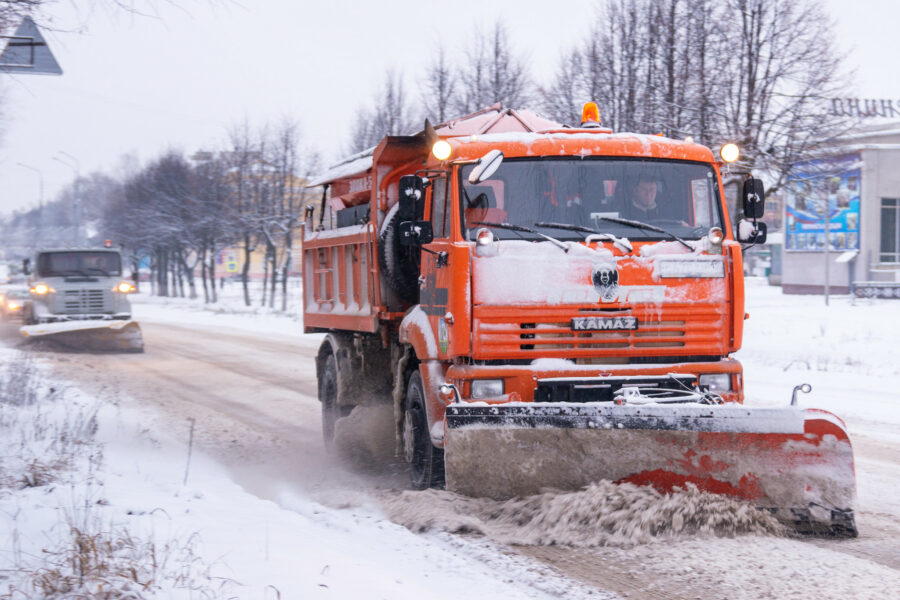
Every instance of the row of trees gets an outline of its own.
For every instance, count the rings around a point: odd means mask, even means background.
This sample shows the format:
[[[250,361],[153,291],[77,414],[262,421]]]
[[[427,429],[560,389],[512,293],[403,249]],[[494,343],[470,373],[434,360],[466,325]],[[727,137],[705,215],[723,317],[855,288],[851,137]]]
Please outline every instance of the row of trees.
[[[582,103],[591,100],[599,103],[604,124],[616,131],[659,133],[680,138],[690,136],[707,146],[735,140],[742,148],[747,167],[769,170],[780,185],[793,164],[802,161],[819,144],[846,130],[846,119],[828,114],[827,98],[840,97],[847,81],[841,70],[841,58],[834,46],[833,24],[818,0],[608,0],[600,4],[591,31],[563,55],[551,81],[541,85],[529,72],[527,59],[513,50],[506,27],[499,22],[489,32],[477,32],[460,53],[451,57],[442,47],[434,54],[417,90],[406,90],[400,72],[390,71],[375,98],[372,109],[361,114],[349,148],[357,151],[373,145],[384,135],[407,133],[420,129],[425,116],[438,123],[497,102],[510,108],[532,107],[563,123],[579,123]]]
[[[189,157],[172,149],[142,167],[133,159],[123,159],[115,176],[97,173],[73,181],[54,201],[28,211],[15,213],[0,228],[8,255],[24,257],[52,241],[51,245],[97,245],[110,238],[122,250],[133,274],[149,266],[156,295],[197,297],[201,288],[206,302],[217,302],[216,278],[217,258],[225,247],[239,251],[244,302],[251,305],[250,272],[252,255],[263,254],[264,277],[260,302],[274,308],[279,294],[281,310],[287,307],[288,281],[298,228],[302,221],[304,207],[319,196],[304,187],[305,176],[317,168],[317,155],[302,146],[298,123],[287,121],[254,129],[245,123],[231,128],[227,142],[220,150],[196,152]]]
[[[121,194],[105,208],[102,230],[121,242],[136,269],[140,261],[149,256],[157,295],[185,295],[185,283],[190,297],[198,296],[195,274],[198,269],[206,302],[216,302],[216,259],[222,249],[237,246],[243,254],[241,277],[245,303],[251,305],[249,278],[252,254],[259,249],[264,251],[264,278],[262,303],[274,306],[280,283],[281,308],[286,309],[288,274],[291,270],[296,231],[302,219],[303,207],[313,196],[304,186],[303,176],[316,166],[315,155],[301,149],[298,124],[285,121],[275,127],[267,126],[254,131],[246,124],[234,127],[229,134],[229,143],[222,150],[198,152],[189,158],[173,150],[123,178]]]

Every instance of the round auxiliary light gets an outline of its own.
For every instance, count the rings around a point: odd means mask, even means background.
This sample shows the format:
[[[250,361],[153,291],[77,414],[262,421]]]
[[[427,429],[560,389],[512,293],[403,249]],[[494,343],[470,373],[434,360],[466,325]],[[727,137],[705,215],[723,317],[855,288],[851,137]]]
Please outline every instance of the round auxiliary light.
[[[41,295],[48,293],[49,289],[48,285],[43,284],[39,284],[35,286],[34,286],[31,291],[36,294]]]
[[[132,285],[126,282],[121,282],[117,287],[118,291],[121,293],[128,293],[128,292],[132,291]]]
[[[450,145],[447,141],[443,140],[439,140],[432,146],[432,152],[435,158],[439,160],[445,160],[451,155],[452,149]]]
[[[722,229],[718,227],[712,227],[708,233],[708,238],[713,245],[719,245],[723,242],[724,238],[724,233]]]
[[[733,143],[726,143],[720,150],[720,155],[723,161],[730,163],[738,160],[740,155],[740,151],[737,145]]]
[[[485,228],[480,228],[476,233],[476,243],[482,246],[486,246],[492,244],[494,241],[494,235],[489,229]]]

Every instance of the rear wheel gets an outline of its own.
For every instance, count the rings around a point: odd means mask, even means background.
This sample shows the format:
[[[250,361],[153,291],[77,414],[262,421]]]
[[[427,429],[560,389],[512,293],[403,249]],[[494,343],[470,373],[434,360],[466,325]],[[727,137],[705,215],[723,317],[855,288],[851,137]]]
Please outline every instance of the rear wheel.
[[[333,354],[326,358],[322,376],[319,382],[319,398],[321,402],[323,439],[326,450],[331,453],[334,448],[334,440],[335,424],[340,415],[340,410],[337,397],[337,371],[335,358]]]
[[[409,466],[410,482],[415,489],[425,489],[431,487],[444,487],[444,459],[443,450],[434,446],[431,442],[425,405],[425,399],[423,387],[420,375],[416,371],[410,378],[406,399],[406,406],[404,418],[404,454]]]

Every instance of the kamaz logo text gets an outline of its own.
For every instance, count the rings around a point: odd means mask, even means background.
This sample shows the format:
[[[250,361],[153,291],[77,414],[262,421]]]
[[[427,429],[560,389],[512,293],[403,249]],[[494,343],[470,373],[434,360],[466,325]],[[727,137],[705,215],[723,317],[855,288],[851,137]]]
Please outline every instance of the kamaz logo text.
[[[638,328],[637,318],[632,316],[626,316],[624,317],[578,317],[572,319],[572,329],[576,331],[603,331],[626,330],[634,330]]]

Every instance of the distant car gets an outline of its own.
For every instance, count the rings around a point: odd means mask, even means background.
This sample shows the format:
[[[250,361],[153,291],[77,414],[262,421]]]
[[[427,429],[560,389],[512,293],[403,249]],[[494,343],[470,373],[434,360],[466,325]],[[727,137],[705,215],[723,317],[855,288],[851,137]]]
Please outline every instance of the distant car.
[[[22,318],[24,305],[30,298],[30,294],[28,288],[7,288],[4,290],[0,291],[0,297],[2,297],[2,301],[0,301],[0,317],[4,320],[8,320],[12,318]]]

